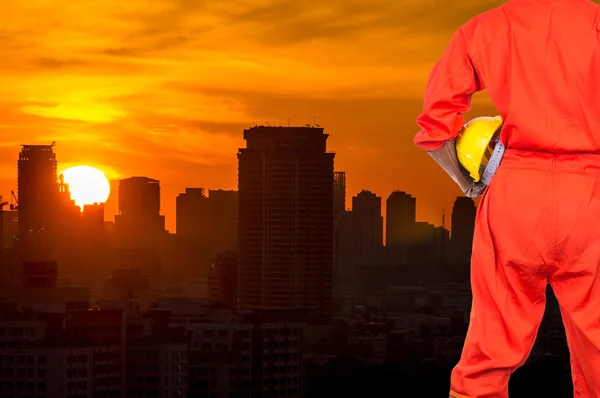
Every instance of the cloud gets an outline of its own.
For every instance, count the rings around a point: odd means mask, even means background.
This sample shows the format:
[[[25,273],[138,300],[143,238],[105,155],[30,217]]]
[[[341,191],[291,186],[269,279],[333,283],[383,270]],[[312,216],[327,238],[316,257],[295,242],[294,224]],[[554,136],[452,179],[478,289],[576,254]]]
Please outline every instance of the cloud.
[[[124,112],[105,104],[95,104],[88,102],[82,103],[63,103],[52,106],[28,105],[22,108],[23,112],[50,118],[54,118],[76,120],[93,123],[105,123],[117,120],[125,116]]]

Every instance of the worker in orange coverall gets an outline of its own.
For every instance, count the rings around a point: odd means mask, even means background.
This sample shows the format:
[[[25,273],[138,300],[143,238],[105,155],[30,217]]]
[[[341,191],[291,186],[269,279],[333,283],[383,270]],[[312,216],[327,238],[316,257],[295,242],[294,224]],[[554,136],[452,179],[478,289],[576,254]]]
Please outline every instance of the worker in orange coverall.
[[[417,120],[420,130],[414,139],[415,144],[429,153],[459,185],[467,197],[482,196],[477,212],[471,264],[471,282],[473,301],[470,323],[460,361],[452,371],[450,398],[507,398],[509,377],[529,357],[545,308],[545,289],[550,283],[559,302],[571,355],[570,359],[575,397],[600,397],[600,187],[600,6],[588,0],[513,0],[468,20],[454,35],[441,58],[433,68],[425,91],[424,110]],[[456,160],[455,140],[465,120],[462,114],[470,110],[471,96],[486,88],[504,122],[499,138],[507,150],[488,187],[472,180]]]

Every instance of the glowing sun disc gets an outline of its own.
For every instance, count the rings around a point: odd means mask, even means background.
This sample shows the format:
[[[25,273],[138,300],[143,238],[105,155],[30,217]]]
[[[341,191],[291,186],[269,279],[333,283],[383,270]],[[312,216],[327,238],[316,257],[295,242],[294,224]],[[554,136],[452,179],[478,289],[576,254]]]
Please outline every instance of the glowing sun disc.
[[[62,173],[64,176],[64,182],[69,185],[71,196],[75,203],[83,209],[84,205],[99,203],[104,203],[108,199],[110,192],[110,184],[103,172],[95,168],[88,166],[75,166],[64,170]]]

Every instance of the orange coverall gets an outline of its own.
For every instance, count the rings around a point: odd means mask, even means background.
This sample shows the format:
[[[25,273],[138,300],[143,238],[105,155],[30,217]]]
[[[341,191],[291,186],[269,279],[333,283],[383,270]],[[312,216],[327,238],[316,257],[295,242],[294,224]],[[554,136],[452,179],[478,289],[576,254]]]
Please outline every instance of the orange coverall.
[[[470,110],[471,97],[475,92],[486,89],[504,122],[500,137],[507,149],[499,169],[483,193],[477,214],[471,262],[471,283],[473,302],[470,323],[460,361],[452,371],[450,397],[491,398],[507,397],[509,377],[529,357],[545,308],[545,290],[548,283],[552,286],[560,306],[571,355],[570,359],[575,397],[600,397],[600,11],[600,6],[588,0],[514,0],[470,19],[454,35],[441,58],[433,68],[425,91],[424,110],[417,120],[420,130],[414,139],[416,145],[431,152],[456,137],[465,120],[462,114]]]

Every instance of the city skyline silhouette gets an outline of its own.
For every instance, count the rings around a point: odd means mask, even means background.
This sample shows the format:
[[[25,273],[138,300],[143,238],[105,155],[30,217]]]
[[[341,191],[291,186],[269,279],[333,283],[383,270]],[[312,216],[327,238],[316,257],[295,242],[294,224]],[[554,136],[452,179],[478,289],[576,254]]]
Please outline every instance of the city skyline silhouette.
[[[14,185],[11,160],[17,156],[18,144],[56,142],[63,166],[86,164],[100,168],[111,179],[144,174],[161,181],[166,200],[163,204],[169,230],[174,230],[175,197],[188,186],[234,189],[236,184],[235,151],[243,144],[240,131],[254,124],[289,125],[321,124],[331,136],[330,149],[338,153],[337,168],[349,174],[348,192],[359,192],[363,187],[386,197],[395,189],[403,189],[420,198],[418,219],[438,224],[442,208],[449,209],[459,192],[434,164],[410,142],[417,128],[414,121],[422,106],[421,95],[430,67],[447,43],[459,22],[501,1],[476,2],[463,0],[452,13],[430,4],[416,3],[410,7],[389,1],[379,2],[377,6],[311,2],[303,7],[279,0],[238,6],[225,2],[219,8],[172,0],[149,8],[134,4],[119,7],[86,5],[58,7],[49,15],[44,7],[16,3],[5,6],[2,36],[5,45],[0,51],[5,62],[0,67],[0,134],[6,134],[0,152],[0,194],[7,196]],[[495,113],[484,93],[475,99],[472,116]],[[435,179],[435,189],[422,181]],[[419,175],[406,170],[420,170]]]
[[[327,387],[318,385],[333,382],[340,369],[352,369],[358,379],[372,377],[375,370],[400,372],[406,378],[406,363],[420,371],[413,377],[424,377],[434,360],[439,377],[428,391],[445,390],[445,374],[457,357],[470,312],[469,264],[476,208],[474,199],[458,196],[437,226],[416,219],[418,198],[397,189],[386,198],[364,189],[354,195],[348,192],[346,172],[335,169],[335,155],[326,145],[328,134],[324,128],[310,125],[302,127],[253,126],[242,131],[248,144],[238,150],[239,186],[234,190],[188,187],[176,197],[179,232],[169,235],[161,208],[161,182],[143,175],[120,179],[112,194],[118,198],[119,214],[107,223],[104,203],[78,208],[59,175],[61,168],[55,145],[22,145],[18,163],[18,188],[13,209],[1,212],[3,247],[0,264],[0,338],[8,338],[0,357],[14,361],[12,333],[26,333],[11,323],[18,319],[45,324],[49,334],[34,343],[69,348],[71,343],[83,347],[77,357],[92,362],[85,374],[99,374],[77,386],[100,398],[103,388],[115,397],[158,388],[165,394],[247,393],[249,388],[259,394],[279,376],[293,381],[276,389],[296,397],[326,395]],[[213,329],[225,337],[232,326],[237,340],[249,329],[266,345],[253,348],[249,358],[284,357],[287,371],[280,376],[260,375],[245,381],[234,375],[251,370],[230,361],[231,388],[212,385],[216,380],[187,366],[209,368],[215,365],[190,355],[198,350],[206,354],[222,343],[210,343]],[[549,311],[528,364],[518,375],[535,372],[531,366],[557,366],[550,358],[565,358],[564,341],[555,301],[549,300]],[[161,344],[179,361],[178,370],[167,374],[180,380],[172,386],[138,381],[146,365],[162,364],[149,344]],[[1,384],[7,393],[26,389],[53,398],[62,379],[51,380],[39,372],[37,388],[30,382]],[[290,351],[282,355],[268,343],[270,334],[284,333]],[[180,317],[206,317],[201,330],[178,326]],[[127,355],[107,370],[101,364],[104,350]],[[0,379],[21,369],[8,362],[0,368]],[[220,330],[221,317],[240,317],[232,325]],[[65,317],[62,328],[48,318],[50,311]],[[333,355],[333,360],[320,365],[314,353]],[[323,349],[337,333],[344,333],[344,340]],[[570,388],[563,368],[561,381],[560,388]],[[232,344],[227,355],[245,355]],[[150,356],[143,360],[135,358],[138,349]],[[270,332],[257,332],[267,325],[275,329]],[[342,383],[335,390],[344,391],[350,386]],[[125,328],[126,334],[118,337],[118,328]],[[318,374],[329,367],[329,377]],[[112,326],[97,329],[107,321]],[[67,371],[64,381],[73,379]],[[385,202],[389,212],[381,212]],[[310,352],[300,347],[306,343]]]

